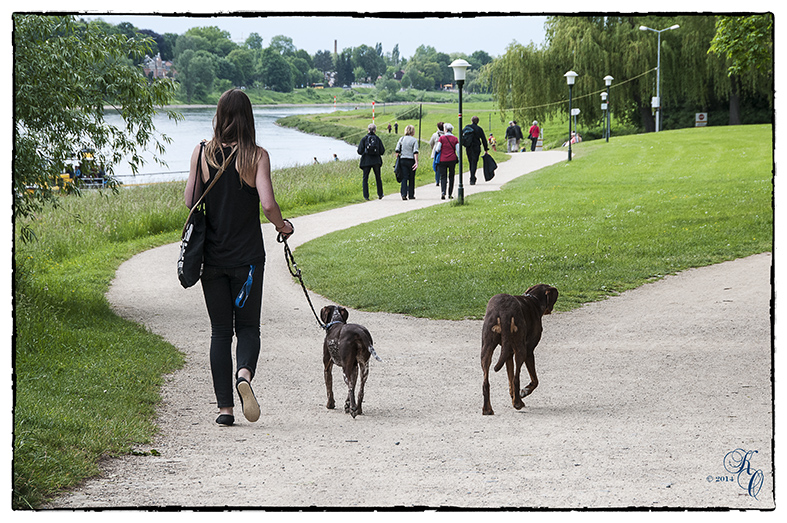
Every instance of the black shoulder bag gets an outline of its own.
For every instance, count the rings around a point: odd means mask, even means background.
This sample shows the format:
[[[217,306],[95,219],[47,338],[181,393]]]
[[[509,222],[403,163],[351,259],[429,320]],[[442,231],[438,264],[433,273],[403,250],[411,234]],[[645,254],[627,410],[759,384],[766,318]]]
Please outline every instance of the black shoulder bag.
[[[211,183],[192,207],[188,216],[182,232],[180,255],[177,264],[178,277],[182,286],[188,288],[194,285],[201,277],[203,261],[203,253],[206,234],[205,197],[224,171],[222,168]],[[196,195],[197,186],[202,183],[202,155],[205,142],[201,142],[197,163],[196,179],[194,185],[192,201]]]

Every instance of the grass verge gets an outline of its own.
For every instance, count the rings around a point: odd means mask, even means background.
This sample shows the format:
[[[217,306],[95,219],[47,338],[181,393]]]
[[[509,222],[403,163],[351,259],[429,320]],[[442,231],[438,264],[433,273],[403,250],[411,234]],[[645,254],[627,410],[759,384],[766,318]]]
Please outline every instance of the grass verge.
[[[149,442],[156,428],[153,420],[163,375],[176,369],[184,362],[181,354],[170,344],[136,324],[121,319],[112,312],[104,296],[119,264],[137,252],[176,240],[186,212],[182,204],[182,184],[164,184],[160,186],[123,190],[118,197],[89,191],[81,198],[61,197],[61,207],[40,213],[33,225],[38,240],[30,243],[16,242],[14,281],[15,353],[14,456],[12,506],[16,509],[35,508],[49,495],[97,473],[100,458],[129,452],[133,444]]]
[[[565,311],[618,293],[671,273],[771,250],[773,239],[773,173],[771,125],[679,130],[579,144],[576,158],[513,181],[500,192],[467,197],[465,206],[444,205],[358,226],[314,240],[298,248],[299,264],[310,267],[308,284],[314,291],[353,308],[446,319],[482,318],[488,298],[497,293],[521,293],[533,283],[554,284],[562,293],[556,309]]]

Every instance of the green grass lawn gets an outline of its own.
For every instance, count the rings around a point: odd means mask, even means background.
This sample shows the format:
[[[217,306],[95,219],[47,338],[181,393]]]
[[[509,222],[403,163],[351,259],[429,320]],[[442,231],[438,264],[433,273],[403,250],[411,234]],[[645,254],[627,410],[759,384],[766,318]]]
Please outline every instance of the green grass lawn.
[[[579,144],[576,158],[515,180],[500,192],[468,196],[465,206],[443,205],[358,226],[320,238],[298,248],[299,264],[309,268],[309,287],[341,304],[360,309],[445,319],[482,318],[488,298],[497,293],[522,293],[530,285],[549,282],[562,293],[556,309],[565,311],[687,268],[702,266],[771,250],[773,241],[772,126],[743,126],[672,131]]]

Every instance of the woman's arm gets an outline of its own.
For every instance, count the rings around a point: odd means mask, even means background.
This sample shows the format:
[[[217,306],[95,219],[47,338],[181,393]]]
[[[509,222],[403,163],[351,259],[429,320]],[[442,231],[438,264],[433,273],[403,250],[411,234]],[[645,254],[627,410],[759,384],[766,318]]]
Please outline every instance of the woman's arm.
[[[201,144],[196,146],[191,156],[189,174],[184,194],[185,205],[190,208],[197,202],[191,200],[193,200],[195,184],[198,183],[202,184],[201,180],[197,182],[197,162],[199,155]]]
[[[269,156],[266,150],[262,149],[262,155],[257,165],[257,171],[255,181],[263,212],[266,217],[285,238],[292,234],[293,229],[291,224],[283,219],[281,213],[279,206],[275,199],[270,172],[270,161]]]

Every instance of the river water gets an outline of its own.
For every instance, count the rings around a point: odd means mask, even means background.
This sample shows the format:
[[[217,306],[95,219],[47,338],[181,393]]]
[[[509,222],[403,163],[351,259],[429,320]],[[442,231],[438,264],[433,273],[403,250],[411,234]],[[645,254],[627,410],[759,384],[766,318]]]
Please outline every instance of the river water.
[[[316,156],[319,163],[332,161],[335,153],[340,160],[358,159],[356,147],[336,139],[307,134],[296,130],[275,125],[276,119],[295,114],[316,114],[351,109],[351,107],[316,106],[254,107],[254,112],[257,142],[269,152],[272,169],[311,164]],[[186,179],[188,175],[189,161],[191,153],[200,140],[210,138],[212,134],[212,122],[215,112],[215,108],[187,108],[178,110],[185,118],[177,123],[161,113],[154,116],[154,123],[157,133],[169,136],[173,142],[165,144],[166,152],[159,157],[166,162],[164,166],[152,161],[154,155],[147,151],[143,153],[146,163],[136,175],[132,174],[128,163],[124,161],[115,166],[115,176],[125,185],[143,184]],[[122,128],[122,120],[116,112],[108,112],[105,118],[108,123]]]

